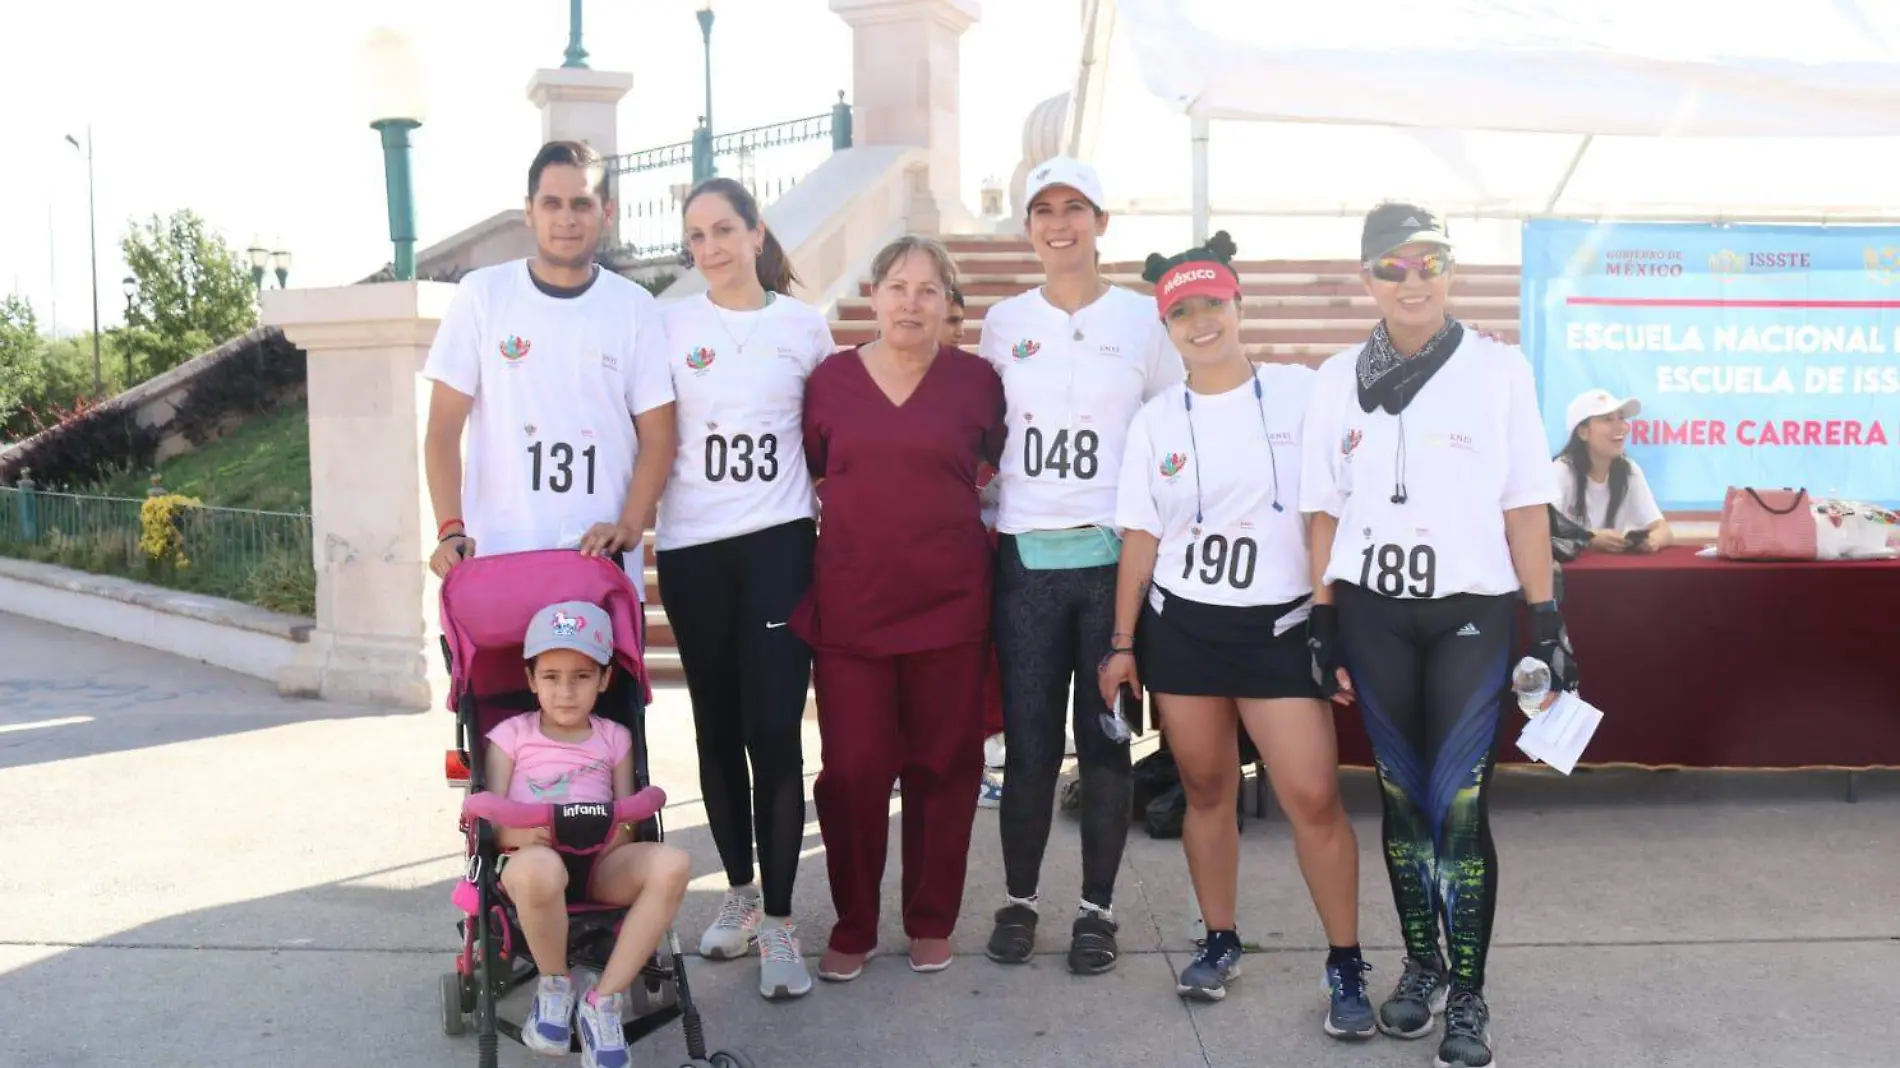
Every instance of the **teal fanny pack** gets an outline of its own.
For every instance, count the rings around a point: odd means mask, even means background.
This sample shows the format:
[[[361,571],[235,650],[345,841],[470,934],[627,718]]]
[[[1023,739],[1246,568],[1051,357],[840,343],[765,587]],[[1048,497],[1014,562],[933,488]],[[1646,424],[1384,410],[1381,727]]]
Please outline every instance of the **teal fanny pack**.
[[[1059,570],[1111,566],[1118,562],[1121,543],[1119,535],[1106,527],[1091,527],[1049,531],[1034,531],[1014,536],[1015,547],[1024,567],[1030,570]]]

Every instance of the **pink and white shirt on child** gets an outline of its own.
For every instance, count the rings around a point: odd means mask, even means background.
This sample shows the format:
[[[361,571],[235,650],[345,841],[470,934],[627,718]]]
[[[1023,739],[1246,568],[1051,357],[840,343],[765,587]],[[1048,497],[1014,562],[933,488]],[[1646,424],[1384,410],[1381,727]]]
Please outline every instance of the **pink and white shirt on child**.
[[[612,769],[632,751],[632,736],[625,726],[594,716],[592,734],[583,742],[571,743],[548,738],[539,729],[540,711],[531,711],[505,720],[490,732],[487,739],[513,760],[513,773],[505,796],[510,800],[523,803],[610,802],[614,800]]]

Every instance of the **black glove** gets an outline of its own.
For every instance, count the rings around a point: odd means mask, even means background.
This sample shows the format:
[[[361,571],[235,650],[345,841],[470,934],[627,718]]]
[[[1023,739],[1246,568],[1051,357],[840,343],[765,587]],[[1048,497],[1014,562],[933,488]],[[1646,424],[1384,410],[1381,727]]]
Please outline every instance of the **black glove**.
[[[1320,690],[1321,696],[1329,699],[1340,691],[1337,675],[1337,619],[1336,606],[1331,604],[1313,604],[1310,609],[1307,645],[1311,656],[1314,679]]]
[[[1550,668],[1552,679],[1551,686],[1553,691],[1576,691],[1579,687],[1579,676],[1576,662],[1562,617],[1555,601],[1545,601],[1531,606],[1532,640],[1528,655],[1543,662]]]

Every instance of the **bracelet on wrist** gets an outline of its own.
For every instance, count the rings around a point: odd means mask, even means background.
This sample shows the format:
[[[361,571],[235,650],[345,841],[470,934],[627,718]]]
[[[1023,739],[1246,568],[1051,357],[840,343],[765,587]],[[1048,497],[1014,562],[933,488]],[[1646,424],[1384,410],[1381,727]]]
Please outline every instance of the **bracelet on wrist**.
[[[463,520],[459,518],[455,518],[446,521],[441,524],[438,529],[438,538],[442,539],[447,536],[451,527],[460,529],[464,528]]]
[[[445,544],[453,540],[467,540],[467,536],[464,532],[457,531],[445,535],[439,538],[438,544]]]

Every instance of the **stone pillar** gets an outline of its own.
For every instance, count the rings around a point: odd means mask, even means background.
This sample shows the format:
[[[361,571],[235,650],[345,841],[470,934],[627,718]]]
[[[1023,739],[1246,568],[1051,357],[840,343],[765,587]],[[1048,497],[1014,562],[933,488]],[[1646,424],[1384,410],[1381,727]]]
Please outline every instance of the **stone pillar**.
[[[316,630],[278,681],[281,692],[338,701],[414,709],[442,706],[447,679],[439,651],[438,582],[426,565],[435,545],[433,512],[427,502],[421,452],[430,385],[419,376],[439,323],[456,287],[428,281],[275,291],[262,293],[263,318],[307,354],[314,562],[316,571]]]
[[[603,156],[617,155],[617,108],[620,101],[633,87],[633,74],[580,68],[556,68],[537,70],[528,85],[527,96],[542,112],[542,143],[554,140],[573,140],[588,144]]]
[[[960,148],[960,37],[982,16],[979,0],[830,0],[830,8],[850,25],[854,35],[852,100],[857,103],[853,137],[856,145],[902,145],[923,147],[928,153],[928,185],[942,231],[958,232],[975,229],[975,219],[962,200]],[[918,205],[928,215],[928,205]]]

